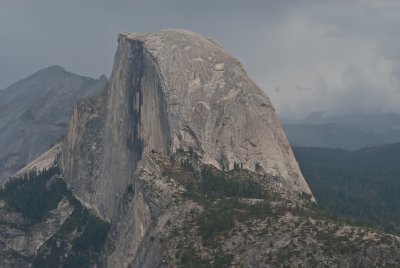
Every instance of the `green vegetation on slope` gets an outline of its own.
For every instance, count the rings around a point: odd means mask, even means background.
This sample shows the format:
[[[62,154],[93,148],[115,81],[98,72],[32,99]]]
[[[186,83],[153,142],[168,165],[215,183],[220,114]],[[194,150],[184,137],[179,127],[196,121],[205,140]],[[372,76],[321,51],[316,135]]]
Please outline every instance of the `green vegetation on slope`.
[[[34,170],[18,178],[9,181],[0,191],[0,198],[5,200],[10,207],[14,210],[21,213],[28,218],[34,223],[38,222],[43,219],[50,210],[55,209],[66,191],[66,187],[62,180],[54,176],[58,174],[58,168],[54,166],[42,172],[38,172]]]
[[[49,212],[57,207],[59,203],[63,198],[67,198],[74,209],[72,213],[66,220],[58,231],[47,241],[43,244],[33,262],[33,267],[90,267],[98,261],[108,233],[110,228],[110,224],[97,217],[84,207],[80,203],[67,188],[65,183],[60,177],[60,172],[56,164],[48,169],[40,172],[34,170],[29,173],[8,182],[0,191],[0,198],[5,200],[10,208],[15,211],[20,213],[25,217],[31,220],[31,223],[26,226],[20,226],[28,229],[38,223],[45,221]]]
[[[88,210],[77,203],[74,211],[61,228],[40,250],[38,255],[33,263],[33,267],[57,267],[61,265],[64,267],[91,267],[98,260],[102,248],[105,242],[110,226],[108,223],[103,221],[95,215],[91,214]],[[77,235],[73,234],[77,231]]]
[[[265,176],[246,170],[237,168],[229,171],[221,171],[212,166],[203,164],[191,154],[178,153],[168,161],[156,160],[168,182],[172,180],[186,188],[177,199],[177,203],[184,205],[190,203],[191,207],[182,226],[171,230],[167,239],[169,258],[173,264],[176,257],[178,267],[230,267],[242,262],[236,257],[260,246],[264,250],[257,261],[279,267],[289,266],[298,261],[303,262],[305,266],[315,266],[321,262],[328,266],[334,265],[345,259],[354,266],[362,266],[366,252],[375,244],[383,248],[398,247],[398,242],[391,236],[377,233],[371,229],[347,224],[341,217],[337,217],[309,201],[309,195],[292,196],[280,191],[279,185],[275,184],[277,178]],[[387,258],[382,255],[379,261],[370,261],[370,263],[378,263]],[[349,256],[354,256],[357,260],[353,262]]]
[[[211,249],[215,253],[212,260],[202,258],[198,254],[196,250],[193,246],[183,246],[180,252],[180,261],[181,267],[228,267],[233,259],[233,256],[224,253],[220,246],[219,235],[227,236],[233,229],[237,223],[242,223],[254,219],[261,219],[272,215],[272,211],[270,203],[274,195],[269,194],[263,185],[259,184],[255,178],[261,175],[245,170],[237,168],[230,171],[221,171],[210,165],[201,164],[197,156],[193,153],[178,152],[172,159],[171,163],[167,164],[159,162],[163,167],[163,175],[178,182],[186,188],[186,192],[183,194],[184,198],[192,200],[203,206],[206,209],[197,215],[194,215],[195,219],[194,223],[203,242],[204,246]]]
[[[237,174],[232,178],[226,177],[225,173],[219,172],[214,168],[208,167],[203,167],[201,170],[201,179],[197,187],[197,193],[200,194],[205,195],[210,198],[234,197],[249,198],[266,198],[266,193],[259,184],[253,181],[249,180],[241,180],[237,178]]]
[[[154,152],[153,159],[162,172],[162,177],[157,177],[175,189],[172,195],[175,207],[171,208],[174,220],[166,223],[167,228],[161,238],[163,242],[163,262],[175,267],[238,267],[255,265],[277,267],[288,267],[295,266],[314,267],[320,265],[329,267],[340,266],[362,267],[369,266],[377,267],[393,265],[399,263],[398,253],[399,243],[396,237],[368,228],[350,224],[341,217],[335,216],[313,203],[307,194],[300,195],[287,192],[279,186],[279,178],[240,169],[236,164],[234,170],[222,171],[210,165],[204,164],[191,153],[179,152],[168,160]]]
[[[192,167],[188,169],[190,156],[181,162],[181,168],[187,172],[174,178],[185,186],[187,190],[184,196],[197,202],[207,208],[198,218],[199,227],[199,231],[204,241],[209,242],[215,239],[217,235],[233,229],[235,222],[243,222],[255,217],[264,217],[271,214],[270,201],[272,195],[268,194],[265,188],[251,177],[261,176],[246,170],[237,169],[229,171],[221,171],[210,165],[195,164],[198,168]],[[182,180],[183,176],[187,179]]]
[[[393,144],[353,151],[334,149],[295,147],[293,149],[302,171],[319,204],[323,209],[348,218],[355,222],[381,227],[393,233],[400,234],[400,144]]]

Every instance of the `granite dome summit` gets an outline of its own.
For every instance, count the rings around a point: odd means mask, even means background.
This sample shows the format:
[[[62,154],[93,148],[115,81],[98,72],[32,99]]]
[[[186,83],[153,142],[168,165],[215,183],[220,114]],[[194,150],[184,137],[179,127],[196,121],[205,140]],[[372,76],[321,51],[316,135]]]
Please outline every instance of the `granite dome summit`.
[[[82,101],[75,109],[71,118],[62,159],[62,167],[71,186],[84,201],[94,205],[106,218],[112,218],[118,202],[115,196],[120,196],[130,182],[134,179],[137,166],[144,154],[154,150],[165,155],[171,154],[180,149],[193,150],[202,157],[204,163],[213,165],[223,170],[233,169],[235,163],[246,169],[277,176],[285,187],[294,192],[311,194],[298,166],[269,98],[247,75],[238,60],[231,56],[215,41],[199,34],[184,30],[165,30],[155,33],[145,34],[125,33],[119,34],[117,50],[109,87],[101,96],[96,99]],[[77,156],[83,159],[94,159],[89,165],[84,161],[76,161]]]
[[[310,192],[302,177],[270,100],[266,95],[247,75],[239,61],[226,52],[218,42],[199,34],[184,30],[166,30],[157,33],[145,34],[124,33],[120,35],[121,42],[136,42],[141,43],[154,59],[156,65],[159,69],[163,92],[168,105],[168,111],[171,128],[171,146],[173,151],[181,147],[186,149],[190,146],[203,156],[206,163],[212,164],[222,169],[232,169],[235,162],[250,170],[260,169],[265,172],[281,176],[288,187],[302,191]]]

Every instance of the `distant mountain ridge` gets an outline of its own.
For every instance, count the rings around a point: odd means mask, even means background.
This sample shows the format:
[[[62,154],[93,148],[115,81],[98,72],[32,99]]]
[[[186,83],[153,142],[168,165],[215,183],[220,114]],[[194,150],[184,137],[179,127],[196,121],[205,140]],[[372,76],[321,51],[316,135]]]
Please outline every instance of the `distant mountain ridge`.
[[[21,80],[6,88],[0,91],[0,184],[6,177],[11,175],[29,162],[33,160],[48,149],[50,145],[56,142],[61,136],[65,134],[67,126],[67,119],[74,103],[79,99],[94,94],[106,85],[107,81],[106,77],[102,76],[98,79],[94,79],[77,75],[67,71],[63,68],[59,66],[50,66],[39,71],[26,78]]]
[[[338,148],[354,150],[369,146],[373,146],[400,142],[400,115],[392,113],[383,113],[381,114],[359,115],[352,115],[330,118],[308,118],[305,123],[293,123],[283,124],[287,136],[292,146],[318,147],[327,148]]]

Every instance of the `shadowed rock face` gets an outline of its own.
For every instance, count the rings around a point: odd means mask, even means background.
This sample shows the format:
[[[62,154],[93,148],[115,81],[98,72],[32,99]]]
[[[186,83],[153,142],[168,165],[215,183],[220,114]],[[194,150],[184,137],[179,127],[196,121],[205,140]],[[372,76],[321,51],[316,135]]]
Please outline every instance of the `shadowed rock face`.
[[[91,95],[105,86],[107,80],[104,76],[97,80],[80,76],[70,73],[58,66],[51,66],[40,71],[14,84],[0,92],[0,184],[7,178],[26,164],[36,158],[47,150],[51,144],[56,142],[66,132],[68,117],[72,107],[78,99]]]
[[[217,42],[198,34],[181,30],[167,30],[156,33],[148,34],[121,33],[119,37],[119,43],[109,87],[98,98],[83,100],[77,105],[70,120],[69,128],[62,157],[62,167],[70,186],[81,200],[98,211],[104,218],[113,219],[119,200],[129,184],[134,184],[135,173],[142,154],[154,150],[167,155],[179,149],[189,150],[191,148],[200,155],[205,163],[212,164],[221,169],[232,169],[236,163],[250,170],[279,176],[282,184],[291,191],[311,193],[300,171],[269,98],[247,75],[240,63],[226,52]]]

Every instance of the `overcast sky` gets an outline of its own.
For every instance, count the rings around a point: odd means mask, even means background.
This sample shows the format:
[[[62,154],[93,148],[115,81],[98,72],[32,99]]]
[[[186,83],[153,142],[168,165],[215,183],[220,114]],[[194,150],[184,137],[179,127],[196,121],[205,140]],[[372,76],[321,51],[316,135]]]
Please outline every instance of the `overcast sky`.
[[[354,113],[400,112],[400,0],[362,0],[358,1],[344,0],[321,1],[281,0],[272,1],[198,0],[161,0],[157,1],[109,0],[0,0],[0,88],[4,88],[40,69],[52,65],[59,65],[74,73],[98,78],[101,74],[110,75],[119,32],[149,32],[167,28],[182,28],[202,33],[220,41],[228,51],[241,61],[249,74],[270,96],[281,117],[292,118],[302,118],[315,111],[325,111],[326,116]]]

